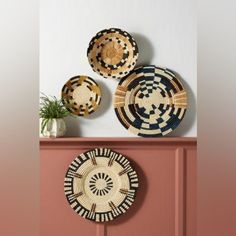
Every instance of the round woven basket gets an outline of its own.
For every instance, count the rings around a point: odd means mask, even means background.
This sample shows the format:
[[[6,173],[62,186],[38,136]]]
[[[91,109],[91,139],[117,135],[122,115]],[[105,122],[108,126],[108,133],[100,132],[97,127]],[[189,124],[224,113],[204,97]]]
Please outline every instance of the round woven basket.
[[[94,112],[98,107],[101,101],[101,91],[99,85],[91,78],[87,76],[75,76],[68,80],[65,84],[62,89],[61,95],[63,104],[67,109],[69,111],[73,114],[79,116],[86,116]]]
[[[145,66],[134,69],[127,77],[125,77],[120,81],[115,93],[114,107],[117,116],[122,125],[131,132],[137,135],[145,137],[152,137],[163,136],[174,130],[180,123],[185,115],[187,104],[187,97],[186,92],[177,76],[171,71],[165,68],[162,68],[151,65],[149,66]]]
[[[131,35],[125,31],[115,28],[107,29],[101,31],[94,36],[90,42],[87,52],[88,59],[92,69],[100,75],[106,78],[112,78],[119,79],[123,77],[129,73],[134,67],[137,61],[138,57],[138,48],[137,44]]]
[[[76,213],[85,218],[90,220],[99,222],[110,221],[127,211],[134,201],[138,184],[138,179],[137,174],[132,168],[128,159],[122,155],[107,148],[97,148],[81,154],[73,160],[66,174],[64,182],[64,190],[68,202]]]

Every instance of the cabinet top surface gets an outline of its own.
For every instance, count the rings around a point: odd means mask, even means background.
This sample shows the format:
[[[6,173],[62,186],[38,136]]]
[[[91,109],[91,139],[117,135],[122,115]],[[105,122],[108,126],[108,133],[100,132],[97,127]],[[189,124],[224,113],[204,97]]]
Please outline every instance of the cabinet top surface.
[[[197,138],[195,137],[164,137],[152,138],[132,137],[62,137],[60,138],[40,138],[40,144],[47,144],[74,143],[86,143],[101,142],[118,143],[122,142],[123,144],[124,142],[131,143],[180,143],[197,143]]]

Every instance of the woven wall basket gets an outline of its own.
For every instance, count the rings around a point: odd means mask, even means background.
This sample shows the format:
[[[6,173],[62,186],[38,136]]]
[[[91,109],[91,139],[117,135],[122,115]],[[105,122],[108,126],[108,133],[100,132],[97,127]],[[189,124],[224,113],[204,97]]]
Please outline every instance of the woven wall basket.
[[[134,67],[138,58],[138,49],[137,45],[135,41],[129,33],[120,29],[114,28],[106,29],[101,31],[94,36],[90,42],[87,52],[88,59],[91,66],[95,72],[102,76],[106,78],[112,78],[119,79],[123,77],[129,73]]]
[[[96,148],[83,153],[74,159],[69,168],[66,174],[64,182],[64,189],[67,200],[70,205],[76,213],[85,218],[94,221],[101,222],[110,221],[127,211],[134,201],[138,184],[138,178],[136,173],[131,166],[129,160],[122,155],[107,148]]]
[[[185,114],[187,103],[187,95],[180,81],[174,73],[167,69],[154,66],[145,66],[134,69],[127,77],[125,77],[120,81],[115,93],[115,99],[114,104],[116,115],[123,126],[131,132],[139,136],[150,137],[163,136],[171,132],[179,125]]]
[[[99,86],[92,78],[85,76],[75,76],[66,82],[62,89],[61,95],[63,104],[67,109],[69,111],[73,114],[79,116],[86,116],[94,112],[98,107],[101,101],[101,91]]]

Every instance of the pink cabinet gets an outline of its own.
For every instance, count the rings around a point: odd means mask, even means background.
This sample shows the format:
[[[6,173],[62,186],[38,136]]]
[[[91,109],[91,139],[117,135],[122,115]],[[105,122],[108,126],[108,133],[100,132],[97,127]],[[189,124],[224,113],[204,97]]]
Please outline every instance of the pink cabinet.
[[[150,236],[195,236],[196,198],[196,148],[197,142],[195,138],[84,138],[61,138],[57,139],[40,139],[41,168],[41,236],[69,236],[73,235],[82,236],[116,236],[120,235],[129,236],[141,236],[145,235]],[[82,218],[73,211],[68,204],[65,197],[63,187],[64,177],[67,169],[72,160],[79,154],[84,151],[97,147],[108,147],[127,156],[132,162],[134,167],[138,173],[140,184],[135,202],[126,213],[113,221],[104,224],[100,223],[95,223]]]

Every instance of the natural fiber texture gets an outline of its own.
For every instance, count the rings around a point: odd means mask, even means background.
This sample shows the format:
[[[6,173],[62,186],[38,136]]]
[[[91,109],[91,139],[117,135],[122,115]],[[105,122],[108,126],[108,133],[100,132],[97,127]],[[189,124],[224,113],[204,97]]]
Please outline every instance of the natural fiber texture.
[[[63,86],[61,95],[62,97],[62,101],[64,105],[67,109],[69,111],[73,114],[79,116],[86,116],[94,112],[97,108],[101,101],[101,91],[98,84],[92,79],[90,77],[84,76],[76,76],[65,82],[67,83]]]
[[[126,157],[118,153],[106,148],[97,148],[83,153],[74,159],[67,172],[64,183],[64,189],[67,200],[75,212],[81,216],[90,220],[101,222],[112,220],[127,211],[134,201],[135,196],[138,185],[138,178],[136,172],[134,171]]]
[[[89,45],[87,52],[88,59],[91,66],[95,72],[102,76],[106,78],[112,78],[119,79],[123,77],[129,73],[134,67],[138,58],[138,48],[136,43],[132,36],[125,31],[115,28],[107,29],[101,31],[94,37],[92,39]]]
[[[114,104],[116,115],[123,126],[131,132],[140,136],[148,137],[163,136],[169,133],[177,127],[185,115],[187,103],[187,95],[181,83],[175,74],[171,71],[167,69],[154,66],[145,66],[134,69],[132,73],[125,77],[120,81],[116,91]]]

